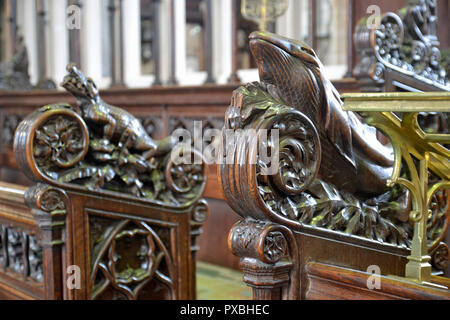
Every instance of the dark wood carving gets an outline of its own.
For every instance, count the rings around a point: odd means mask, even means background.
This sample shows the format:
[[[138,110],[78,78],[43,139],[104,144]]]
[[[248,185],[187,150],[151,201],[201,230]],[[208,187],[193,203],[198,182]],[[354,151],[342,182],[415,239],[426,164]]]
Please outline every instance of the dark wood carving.
[[[259,129],[280,129],[280,171],[274,176],[264,176],[260,174],[258,167],[236,166],[240,173],[229,181],[227,175],[223,181],[224,191],[233,196],[232,206],[238,213],[243,211],[255,218],[265,217],[268,211],[291,221],[296,225],[303,224],[326,228],[398,245],[407,245],[407,230],[395,217],[402,219],[402,210],[406,210],[408,205],[408,194],[399,190],[387,190],[386,181],[390,176],[392,161],[389,150],[377,141],[374,130],[362,123],[355,114],[342,111],[340,98],[331,85],[324,77],[318,61],[311,49],[304,44],[297,43],[271,34],[256,33],[252,36],[251,47],[258,63],[262,81],[258,84],[250,84],[235,91],[231,107],[227,116],[226,129],[234,130],[250,128]],[[255,179],[255,185],[237,190],[232,187],[248,168]],[[243,148],[243,154],[234,153],[235,159],[252,157],[250,148]],[[258,210],[253,209],[254,204],[240,201],[241,198],[259,198]],[[276,64],[281,55],[292,69],[287,69]],[[391,210],[390,204],[397,199],[400,204],[399,210]],[[251,143],[244,140],[237,140],[236,145]],[[222,166],[222,173],[232,175]],[[226,145],[225,153],[229,152]]]
[[[401,276],[405,257],[411,243],[413,230],[409,222],[410,196],[408,191],[399,187],[387,188],[387,181],[392,173],[392,150],[378,142],[375,129],[363,123],[355,113],[343,111],[340,96],[324,75],[322,65],[313,51],[308,45],[273,34],[256,32],[250,36],[250,46],[259,70],[260,82],[249,84],[236,90],[233,95],[231,105],[226,113],[221,154],[220,179],[227,202],[244,220],[234,226],[230,233],[229,244],[231,251],[241,258],[241,266],[244,271],[244,280],[255,288],[255,283],[267,290],[262,294],[257,287],[253,292],[256,298],[305,298],[306,280],[302,274],[300,284],[296,277],[297,272],[302,273],[309,258],[325,259],[363,270],[362,262],[379,259],[370,251],[375,248],[385,255],[380,264],[392,274]],[[434,216],[428,228],[429,247],[435,256],[435,267],[442,271],[446,265],[446,247],[437,245],[444,240],[449,218],[446,196],[438,195],[433,204]],[[267,149],[270,144],[278,146],[265,154],[278,151],[279,159],[273,158],[268,162],[261,153],[260,145]],[[320,241],[316,237],[323,237],[330,247],[343,252],[318,253]],[[359,262],[347,254],[361,250],[354,247],[355,241],[363,247]],[[279,161],[275,174],[263,173],[275,161]],[[284,232],[268,235],[264,230],[270,225]],[[279,140],[270,142],[273,129],[278,129]],[[284,256],[291,266],[276,268]],[[263,140],[262,130],[269,130],[268,141]],[[303,251],[298,252],[293,243],[312,256],[303,256]],[[255,129],[256,134],[249,136],[241,133]],[[287,283],[281,280],[292,279]]]
[[[30,179],[46,181],[53,180],[63,183],[72,183],[81,184],[92,190],[105,189],[122,192],[168,204],[187,203],[195,199],[202,190],[205,181],[203,180],[205,168],[201,165],[175,164],[171,161],[170,154],[175,145],[170,138],[157,142],[150,138],[139,120],[124,110],[107,104],[100,99],[94,83],[79,72],[72,64],[63,84],[78,100],[81,116],[69,105],[52,105],[41,108],[26,119],[18,129],[16,146],[18,161]],[[31,168],[26,165],[25,152],[21,153],[18,148],[25,148],[27,152],[33,152],[33,164],[37,167]],[[179,173],[190,172],[189,176],[181,177]],[[37,128],[31,128],[29,123],[35,123]]]
[[[7,147],[9,147],[13,145],[14,135],[16,129],[18,125],[23,119],[24,117],[20,115],[14,114],[9,114],[8,116],[3,118],[2,131],[2,146]]]
[[[28,71],[29,65],[28,53],[22,35],[17,40],[14,54],[11,60],[0,64],[0,90],[17,90],[48,89],[56,89],[55,83],[50,79],[43,79],[35,86],[31,84],[29,73]]]
[[[0,185],[0,289],[0,299],[37,299],[45,297],[45,268],[44,253],[45,247],[36,221],[27,207],[24,202],[24,188],[2,182]]]
[[[10,233],[11,240],[4,242],[2,236],[2,249],[6,244],[12,253],[9,265],[20,271],[25,268],[31,278],[39,279],[45,285],[44,297],[50,299],[195,299],[195,253],[198,249],[196,240],[208,215],[208,205],[201,197],[206,181],[204,164],[179,163],[170,155],[177,147],[171,139],[153,140],[148,133],[151,122],[139,120],[124,110],[104,103],[99,96],[93,81],[85,77],[74,65],[70,65],[63,84],[78,100],[77,108],[64,104],[48,105],[37,110],[20,123],[15,136],[15,151],[19,166],[28,177],[38,183],[27,190],[24,197],[36,224],[38,239],[26,238],[28,260],[23,263],[16,258],[24,247],[24,234]],[[79,287],[65,285],[71,280],[67,266],[78,266],[80,271]],[[39,245],[43,245],[41,262],[39,262]]]
[[[163,132],[162,121],[161,117],[153,116],[148,116],[144,117],[139,117],[139,119],[145,131],[148,135],[150,138],[155,139],[160,136],[161,136]]]
[[[28,70],[29,65],[27,49],[23,41],[23,37],[19,37],[19,38],[15,47],[15,52],[11,60],[12,61],[7,61],[0,64],[0,90],[31,90],[32,86],[29,75]]]
[[[159,288],[161,299],[171,299],[175,297],[174,288],[174,263],[169,252],[170,244],[163,241],[158,233],[164,234],[164,229],[158,230],[144,222],[126,220],[118,221],[93,216],[90,220],[91,232],[90,242],[93,262],[91,274],[92,299],[109,299],[122,297],[126,299],[136,300],[145,297],[147,284],[153,280],[154,286]]]
[[[107,103],[122,107],[139,119],[147,132],[155,141],[166,137],[172,133],[172,128],[169,124],[183,124],[186,128],[193,127],[193,120],[198,120],[205,124],[205,129],[214,127],[221,130],[224,121],[223,116],[229,103],[229,98],[236,87],[229,85],[221,85],[219,86],[173,87],[159,87],[140,89],[125,89],[103,90],[99,93]],[[64,91],[36,91],[23,92],[0,92],[0,123],[6,123],[5,136],[11,143],[3,144],[0,155],[0,180],[23,185],[30,185],[30,180],[18,171],[12,141],[16,125],[29,114],[43,105],[66,101],[75,106],[75,100]],[[212,210],[217,218],[225,220],[218,223],[208,219],[203,230],[211,229],[211,234],[220,239],[219,234],[226,234],[230,226],[235,222],[236,218],[229,219],[227,213],[230,209],[223,200],[217,180],[216,166],[211,164],[208,168],[208,185],[205,189],[205,197],[221,200],[213,201],[216,206]],[[227,262],[233,259],[233,264],[237,266],[237,259],[228,251],[225,240],[220,247],[221,254],[216,255],[214,250],[206,250],[207,246],[213,246],[208,234],[203,233],[199,242],[200,247],[198,255],[202,260],[213,262],[211,259],[219,257],[224,261],[214,261],[217,263],[229,267],[233,265]],[[180,122],[171,119],[182,120]],[[220,230],[216,229],[219,224]]]
[[[367,26],[368,18],[361,19],[354,36],[355,45],[360,60],[354,71],[354,75],[360,83],[363,91],[395,91],[399,89],[409,91],[450,91],[450,77],[445,65],[445,57],[442,57],[436,32],[437,20],[437,6],[436,1],[410,0],[408,5],[397,13],[390,12],[383,15],[379,24],[374,26]]]
[[[34,281],[39,283],[43,283],[43,271],[42,248],[36,236],[18,228],[1,224],[0,227],[0,264],[3,270],[7,273],[12,273],[26,281]]]

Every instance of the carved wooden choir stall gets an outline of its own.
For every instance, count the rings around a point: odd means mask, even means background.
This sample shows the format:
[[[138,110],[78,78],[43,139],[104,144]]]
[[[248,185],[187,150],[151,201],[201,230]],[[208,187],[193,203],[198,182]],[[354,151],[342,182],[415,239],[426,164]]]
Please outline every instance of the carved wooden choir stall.
[[[324,76],[322,64],[310,46],[266,32],[252,33],[249,45],[259,70],[260,81],[240,87],[231,84],[190,87],[119,88],[102,91],[102,101],[94,82],[70,64],[62,85],[67,92],[34,91],[4,92],[0,93],[0,180],[21,184],[0,183],[0,299],[195,299],[195,261],[199,239],[204,261],[242,269],[245,282],[253,288],[253,299],[450,299],[449,280],[443,277],[450,255],[445,239],[450,218],[449,201],[450,158],[447,115],[450,103],[449,69],[438,48],[435,1],[411,1],[401,12],[384,14],[379,24],[368,28],[367,19],[361,20],[353,37],[360,61],[354,70],[355,80],[330,81]],[[202,121],[202,130],[224,127],[219,166],[176,162],[170,155],[182,152],[171,138],[162,139],[181,127],[193,133],[195,120]],[[26,68],[26,50],[19,41],[13,61],[0,65],[0,88],[32,88]],[[398,91],[443,91],[425,94],[381,93]],[[360,91],[374,94],[339,94]],[[192,158],[202,156],[196,151],[191,151]],[[58,101],[76,102],[76,107]],[[209,205],[215,214],[209,216]]]
[[[66,104],[47,105],[35,111],[21,122],[16,132],[14,146],[19,167],[36,184],[27,189],[5,184],[0,187],[1,210],[0,215],[0,298],[44,299],[192,299],[196,298],[195,277],[195,265],[196,239],[208,214],[207,202],[201,198],[206,181],[205,165],[188,163],[171,156],[172,151],[200,157],[197,152],[181,149],[170,138],[156,141],[149,137],[140,122],[128,112],[105,103],[99,96],[94,82],[83,75],[74,65],[70,65],[62,86],[77,98],[78,104],[76,108]]]
[[[236,89],[226,115],[221,154],[220,179],[227,202],[243,219],[232,228],[229,235],[229,249],[239,257],[245,283],[253,287],[253,299],[408,299],[431,298],[450,299],[450,283],[447,278],[437,276],[448,264],[449,250],[444,241],[449,221],[448,190],[450,183],[450,151],[442,145],[450,141],[448,134],[424,133],[417,123],[418,112],[448,112],[450,97],[448,93],[413,94],[407,93],[346,95],[344,107],[337,91],[323,73],[323,66],[312,49],[308,45],[273,34],[258,32],[250,36],[250,47],[258,66],[260,81]],[[376,126],[392,140],[392,148],[379,142],[375,128],[365,124],[354,111],[360,111],[369,124]],[[381,274],[381,289],[368,288],[374,266]]]

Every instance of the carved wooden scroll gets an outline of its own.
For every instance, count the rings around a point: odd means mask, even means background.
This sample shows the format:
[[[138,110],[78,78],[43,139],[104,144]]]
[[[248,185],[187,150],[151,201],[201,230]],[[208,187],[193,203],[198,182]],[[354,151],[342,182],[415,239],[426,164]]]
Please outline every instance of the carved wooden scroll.
[[[409,218],[411,207],[411,196],[406,189],[399,187],[386,187],[394,163],[389,150],[378,142],[374,128],[367,126],[354,113],[343,111],[341,99],[329,81],[324,77],[321,64],[312,50],[305,44],[268,33],[253,33],[250,38],[250,46],[258,65],[261,82],[249,84],[236,90],[226,115],[221,153],[220,178],[226,200],[229,204],[244,220],[233,227],[230,233],[229,242],[230,250],[241,258],[245,281],[254,287],[268,285],[270,296],[279,298],[285,296],[274,288],[280,286],[283,292],[295,291],[288,298],[296,298],[298,288],[293,279],[287,284],[283,282],[291,271],[295,275],[299,267],[295,262],[303,252],[296,252],[295,242],[289,234],[316,234],[318,229],[323,237],[351,242],[355,239],[364,239],[365,243],[376,244],[379,249],[388,251],[393,248],[409,249],[413,233]],[[433,251],[444,237],[448,223],[448,207],[446,198],[441,202],[437,199],[432,205],[436,219],[431,220],[428,230],[428,238]],[[272,260],[265,254],[270,252],[276,247],[276,258]],[[435,266],[441,270],[446,263],[440,264],[441,258],[437,258]],[[276,235],[270,233],[271,227],[282,231]],[[254,291],[255,298],[262,294],[257,287]],[[277,168],[274,172],[268,173],[268,167]],[[268,159],[267,154],[279,155]],[[445,256],[444,247],[439,257]],[[302,261],[309,259],[303,256]],[[251,281],[256,278],[261,281]]]
[[[396,14],[391,12],[384,14],[378,25],[368,25],[368,18],[361,19],[354,36],[355,44],[360,60],[354,71],[355,76],[361,84],[363,91],[397,91],[396,87],[407,91],[450,91],[450,77],[446,66],[445,57],[441,57],[441,52],[439,48],[439,42],[436,35],[437,18],[436,11],[436,1],[410,0],[408,5]]]
[[[94,91],[95,84],[72,65],[65,80],[65,87],[81,89],[90,89],[79,96],[79,110],[66,104],[48,105],[36,111],[21,122],[16,132],[14,146],[19,166],[26,175],[38,183],[26,191],[26,200],[40,226],[40,237],[44,250],[43,255],[45,263],[44,278],[55,280],[53,297],[70,299],[195,299],[195,266],[196,238],[201,232],[201,227],[208,215],[208,205],[201,197],[205,184],[205,165],[193,161],[195,157],[201,157],[197,152],[183,149],[168,139],[157,141],[150,138],[139,121],[130,114],[119,108],[105,104]],[[69,287],[64,285],[78,266],[81,271],[79,282]],[[182,161],[171,152],[183,152],[190,155]],[[68,266],[76,266],[68,271]]]

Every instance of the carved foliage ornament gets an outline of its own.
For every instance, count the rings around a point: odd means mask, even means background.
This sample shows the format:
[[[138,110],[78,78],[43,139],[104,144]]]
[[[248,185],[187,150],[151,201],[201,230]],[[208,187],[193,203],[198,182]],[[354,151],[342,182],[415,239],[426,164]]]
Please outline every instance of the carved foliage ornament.
[[[279,171],[274,175],[263,175],[261,170],[268,165],[260,161],[251,166],[251,159],[259,159],[259,149],[249,147],[253,143],[246,138],[237,139],[230,145],[223,143],[224,154],[232,153],[236,164],[240,164],[238,159],[247,159],[244,165],[221,165],[221,181],[229,204],[238,213],[246,217],[265,220],[267,219],[295,227],[307,225],[359,236],[373,240],[409,247],[412,230],[403,213],[402,208],[408,205],[409,198],[407,192],[399,188],[395,188],[382,195],[369,199],[359,198],[349,192],[345,192],[322,180],[317,174],[321,163],[321,146],[318,133],[311,121],[298,111],[286,106],[268,93],[263,86],[250,85],[239,88],[234,94],[233,101],[238,102],[240,111],[239,119],[229,110],[226,128],[245,129],[249,128],[262,129],[279,129]]]
[[[94,83],[73,66],[69,66],[69,75],[65,78],[64,86],[79,99],[80,114],[68,104],[49,105],[38,110],[25,119],[18,127],[14,146],[19,166],[26,175],[34,180],[68,188],[84,187],[91,190],[107,190],[128,194],[155,202],[173,206],[188,205],[199,198],[204,188],[206,167],[202,161],[198,164],[190,159],[202,159],[202,155],[193,149],[191,157],[176,158],[171,156],[176,144],[170,139],[154,141],[148,136],[140,121],[124,110],[106,104],[100,99]]]
[[[410,247],[413,231],[410,215],[412,197],[409,189],[398,186],[393,187],[387,183],[394,173],[399,177],[410,174],[407,169],[402,171],[397,158],[392,156],[392,148],[382,145],[377,138],[375,128],[365,123],[353,112],[343,110],[341,97],[323,72],[323,67],[314,52],[307,44],[267,32],[255,32],[250,37],[250,47],[257,63],[261,81],[238,88],[234,93],[226,114],[221,153],[220,178],[226,200],[235,211],[243,217],[272,222],[287,226],[295,230],[314,228],[350,235],[396,246]],[[434,218],[428,227],[428,242],[430,250],[443,239],[446,229],[446,204],[435,197]],[[279,131],[279,140],[262,139],[261,131]],[[272,151],[280,157],[272,157],[268,163],[263,151],[267,154]],[[278,172],[267,174],[267,166],[278,168]],[[250,137],[236,133],[252,131],[257,133]],[[231,131],[237,135],[235,139],[227,139]],[[275,151],[266,148],[270,145],[275,146]]]
[[[380,85],[384,84],[386,68],[415,78],[423,82],[433,85],[441,90],[450,90],[450,79],[442,60],[436,33],[437,18],[436,13],[436,0],[410,0],[409,4],[397,14],[393,13],[388,13],[383,16],[379,24],[374,27],[368,27],[367,19],[362,19],[355,32],[355,42],[360,61],[355,70],[355,77],[360,78],[370,78]]]

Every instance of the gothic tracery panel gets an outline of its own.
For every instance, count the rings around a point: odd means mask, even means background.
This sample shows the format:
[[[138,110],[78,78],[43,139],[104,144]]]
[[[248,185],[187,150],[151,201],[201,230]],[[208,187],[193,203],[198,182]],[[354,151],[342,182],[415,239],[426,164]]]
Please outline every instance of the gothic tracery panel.
[[[0,265],[4,271],[24,276],[23,278],[32,280],[39,283],[43,283],[44,280],[42,258],[42,248],[39,239],[34,235],[28,233],[17,228],[0,224]]]
[[[154,299],[175,299],[175,289],[172,258],[168,247],[167,228],[150,225],[146,222],[130,220],[118,220],[95,216],[91,216],[89,220],[90,230],[91,272],[92,299],[105,299],[136,300],[151,296]]]

